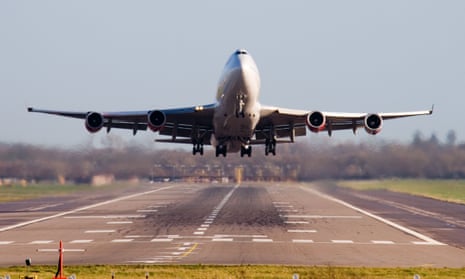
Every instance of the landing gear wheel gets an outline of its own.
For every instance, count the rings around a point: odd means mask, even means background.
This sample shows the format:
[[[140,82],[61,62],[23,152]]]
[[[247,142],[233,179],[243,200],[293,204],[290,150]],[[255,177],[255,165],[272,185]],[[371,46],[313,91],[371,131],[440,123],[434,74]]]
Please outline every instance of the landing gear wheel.
[[[192,153],[194,154],[192,155],[196,155],[196,153],[200,153],[201,157],[203,154],[203,144],[194,144]]]
[[[243,155],[248,155],[248,157],[251,157],[252,149],[252,145],[251,147],[250,145],[246,147],[242,146],[241,149],[241,157],[245,156]]]
[[[273,154],[274,157],[276,154],[276,142],[275,140],[271,141],[267,140],[266,142],[265,149],[265,155],[268,156],[270,152],[272,154]]]
[[[218,145],[217,147],[216,145],[216,150],[215,154],[217,158],[219,155],[223,155],[223,157],[226,157],[227,149],[226,151],[226,146],[224,145]]]

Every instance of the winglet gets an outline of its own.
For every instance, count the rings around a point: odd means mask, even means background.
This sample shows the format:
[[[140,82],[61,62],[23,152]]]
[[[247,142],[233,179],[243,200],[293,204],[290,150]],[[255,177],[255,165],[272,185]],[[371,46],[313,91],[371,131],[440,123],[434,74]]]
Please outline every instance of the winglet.
[[[32,107],[28,107],[27,110],[29,112],[33,112],[34,109]]]
[[[431,113],[429,114],[433,114],[434,108],[434,104],[433,104],[429,112]]]

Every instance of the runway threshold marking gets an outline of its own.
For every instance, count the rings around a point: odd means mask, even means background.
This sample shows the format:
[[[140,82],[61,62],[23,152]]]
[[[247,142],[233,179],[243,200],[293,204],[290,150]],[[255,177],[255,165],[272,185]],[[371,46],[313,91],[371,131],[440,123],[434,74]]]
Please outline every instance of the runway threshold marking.
[[[325,194],[313,189],[311,189],[301,186],[300,188],[305,191],[321,197],[340,204],[374,219],[386,224],[387,225],[399,230],[405,233],[415,237],[422,240],[429,245],[446,245],[427,236],[419,233],[411,229],[405,227],[386,219],[376,215],[357,207],[350,204],[346,202]]]
[[[175,187],[175,185],[164,187],[158,189],[147,191],[140,193],[133,194],[117,198],[102,202],[97,203],[90,205],[81,207],[76,209],[63,212],[49,216],[44,217],[20,223],[13,225],[0,228],[0,232],[3,232],[33,224],[60,217],[86,210],[105,205],[141,196],[154,193],[165,190]]]

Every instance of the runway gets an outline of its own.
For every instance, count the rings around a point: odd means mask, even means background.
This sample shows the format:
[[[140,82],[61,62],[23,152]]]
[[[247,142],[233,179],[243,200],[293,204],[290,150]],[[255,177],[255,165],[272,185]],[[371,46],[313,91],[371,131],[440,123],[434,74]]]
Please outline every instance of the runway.
[[[82,195],[0,204],[0,266],[22,265],[25,258],[31,257],[34,264],[56,264],[58,243],[62,239],[65,249],[65,261],[66,265],[79,264],[266,264],[401,267],[420,266],[443,267],[465,267],[465,246],[462,238],[465,226],[465,206],[455,205],[452,213],[447,211],[448,202],[443,207],[423,208],[432,205],[431,200],[424,201],[417,197],[379,192],[367,194],[338,188],[331,184],[244,183],[240,185],[178,183],[174,184],[161,183]]]

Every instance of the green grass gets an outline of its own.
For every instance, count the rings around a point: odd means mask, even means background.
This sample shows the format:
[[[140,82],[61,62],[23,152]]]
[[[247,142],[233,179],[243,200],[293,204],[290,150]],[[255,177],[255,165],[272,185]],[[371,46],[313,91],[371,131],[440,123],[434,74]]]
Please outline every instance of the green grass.
[[[388,180],[377,180],[355,181],[341,181],[336,184],[358,190],[369,190],[382,189],[392,191],[405,193],[433,198],[452,202],[465,203],[465,180],[434,180],[412,179],[392,179]]]
[[[0,202],[15,201],[43,197],[57,196],[69,194],[91,188],[90,186],[78,185],[60,185],[38,184],[24,186],[20,185],[16,185],[0,186]]]
[[[110,278],[113,272],[116,279],[130,279],[145,278],[145,274],[148,273],[150,278],[162,279],[167,278],[238,278],[282,278],[291,279],[293,274],[298,274],[300,279],[307,278],[315,278],[324,279],[337,278],[342,279],[351,278],[393,278],[397,279],[407,278],[411,279],[416,273],[423,278],[440,278],[444,279],[453,278],[465,278],[465,269],[437,268],[362,268],[336,267],[318,267],[284,266],[245,265],[235,266],[195,265],[148,265],[132,266],[120,265],[116,266],[112,265],[98,265],[96,266],[77,266],[65,267],[65,276],[69,276],[74,273],[77,278],[94,279]],[[53,278],[56,270],[56,266],[35,266],[30,269],[29,275],[36,275],[40,278]],[[0,268],[0,276],[8,274],[13,278],[18,278],[22,275],[25,275],[25,267],[10,267],[8,268]]]

